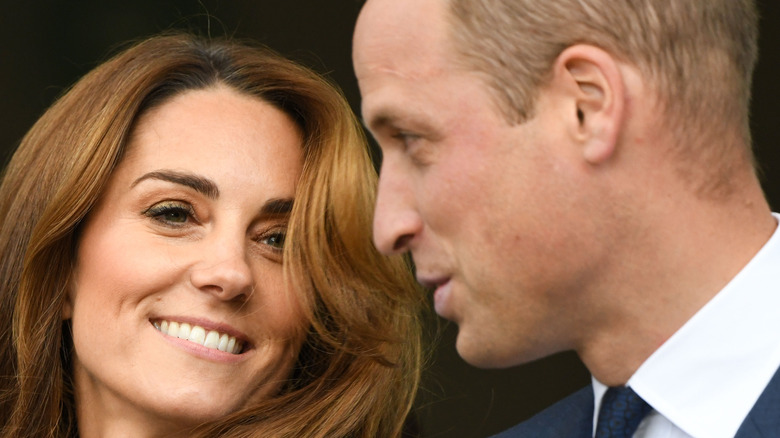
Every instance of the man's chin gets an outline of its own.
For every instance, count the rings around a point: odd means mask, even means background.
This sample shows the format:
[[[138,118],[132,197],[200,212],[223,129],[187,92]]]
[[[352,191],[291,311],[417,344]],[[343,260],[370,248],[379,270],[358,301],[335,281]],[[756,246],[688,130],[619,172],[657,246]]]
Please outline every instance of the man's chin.
[[[490,369],[506,368],[515,365],[506,355],[501,353],[495,344],[492,339],[481,339],[475,336],[471,336],[467,329],[465,330],[461,327],[459,327],[456,345],[456,349],[460,357],[466,362],[471,365],[479,368]]]
[[[486,369],[500,369],[513,367],[538,360],[552,353],[531,348],[524,348],[518,344],[503,345],[495,341],[500,340],[495,337],[470,331],[467,325],[459,325],[456,343],[456,349],[460,357],[469,364],[476,367]]]

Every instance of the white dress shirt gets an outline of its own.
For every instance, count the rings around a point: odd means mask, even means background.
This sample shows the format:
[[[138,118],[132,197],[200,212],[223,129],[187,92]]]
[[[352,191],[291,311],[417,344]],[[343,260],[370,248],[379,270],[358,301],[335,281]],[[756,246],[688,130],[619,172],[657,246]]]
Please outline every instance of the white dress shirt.
[[[771,238],[745,267],[711,300],[645,361],[630,379],[627,384],[653,408],[634,434],[634,438],[732,438],[780,365],[780,228],[776,228]],[[607,387],[593,379],[595,401],[594,432],[600,405]],[[780,220],[780,215],[774,214],[776,220]]]

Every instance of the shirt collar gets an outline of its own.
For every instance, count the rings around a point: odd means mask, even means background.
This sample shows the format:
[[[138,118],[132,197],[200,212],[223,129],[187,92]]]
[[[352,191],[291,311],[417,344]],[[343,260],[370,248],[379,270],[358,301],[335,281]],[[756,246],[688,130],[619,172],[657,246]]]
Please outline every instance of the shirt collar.
[[[658,412],[688,434],[698,437],[733,437],[769,381],[780,366],[780,286],[780,226],[775,231],[770,239],[746,266],[711,300],[644,362],[627,383]],[[597,410],[606,387],[594,380],[594,392]]]

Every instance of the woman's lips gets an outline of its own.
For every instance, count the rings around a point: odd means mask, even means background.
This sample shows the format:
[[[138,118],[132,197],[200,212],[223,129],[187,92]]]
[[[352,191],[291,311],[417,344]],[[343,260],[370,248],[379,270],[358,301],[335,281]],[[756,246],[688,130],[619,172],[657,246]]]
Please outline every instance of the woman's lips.
[[[238,339],[234,336],[217,330],[208,330],[202,326],[173,320],[163,319],[158,319],[151,322],[157,330],[166,335],[191,342],[209,349],[217,350],[233,354],[240,354],[244,346],[244,341]]]
[[[161,334],[166,341],[183,349],[196,356],[210,361],[230,363],[245,360],[248,354],[253,352],[255,347],[249,338],[242,332],[229,324],[206,318],[169,314],[167,315],[156,315],[150,318],[149,322],[157,332]]]

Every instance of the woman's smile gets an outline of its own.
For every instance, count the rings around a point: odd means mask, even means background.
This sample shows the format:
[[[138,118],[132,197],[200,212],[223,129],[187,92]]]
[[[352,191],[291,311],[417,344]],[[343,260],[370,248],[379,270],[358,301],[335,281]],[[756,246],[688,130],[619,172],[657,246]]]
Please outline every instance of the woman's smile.
[[[185,92],[141,115],[128,142],[128,152],[112,176],[102,199],[87,219],[80,237],[73,283],[64,314],[72,320],[74,346],[76,394],[82,401],[114,411],[141,410],[159,418],[197,424],[230,413],[250,401],[276,394],[289,377],[305,333],[305,324],[294,294],[288,292],[283,279],[282,251],[301,166],[301,139],[297,127],[286,114],[260,100],[223,87]],[[196,407],[183,412],[176,407],[185,402]],[[129,333],[135,333],[134,343],[125,342]]]
[[[184,322],[170,321],[166,319],[154,320],[152,325],[159,331],[164,334],[174,338],[182,339],[209,349],[225,352],[235,355],[239,354],[243,351],[244,341],[238,339],[234,336],[215,330],[209,330],[199,325],[191,324]]]

